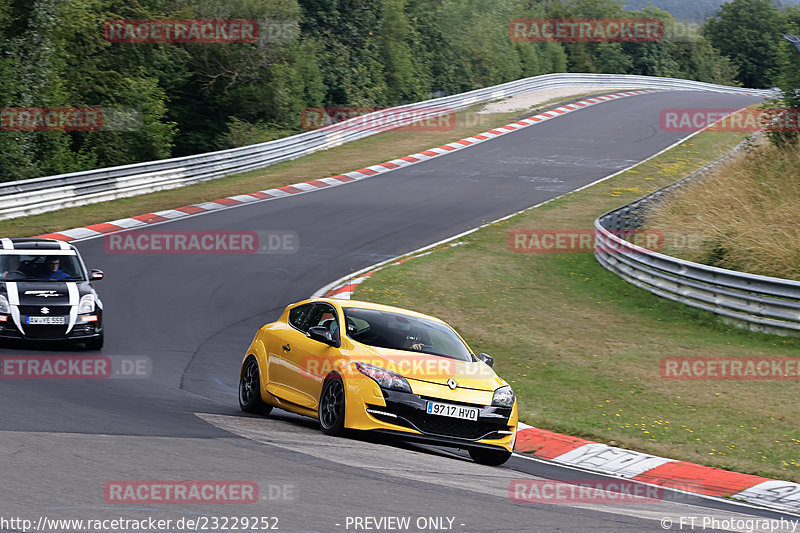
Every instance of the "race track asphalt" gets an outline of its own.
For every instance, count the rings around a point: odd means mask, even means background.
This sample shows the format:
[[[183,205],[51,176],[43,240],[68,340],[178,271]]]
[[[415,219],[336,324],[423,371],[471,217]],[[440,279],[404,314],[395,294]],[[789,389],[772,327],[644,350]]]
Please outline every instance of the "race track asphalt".
[[[688,91],[655,93],[625,98],[586,108],[460,151],[343,186],[218,211],[147,228],[152,230],[293,231],[299,236],[299,250],[293,254],[236,254],[172,255],[107,253],[102,237],[77,243],[89,268],[102,268],[107,278],[95,284],[105,304],[106,346],[101,353],[112,356],[148,356],[154,365],[150,379],[80,381],[70,380],[3,380],[0,384],[0,499],[2,516],[98,518],[122,516],[135,518],[226,515],[277,516],[282,531],[347,531],[347,516],[454,517],[453,531],[661,531],[660,518],[685,516],[778,515],[689,496],[643,504],[539,504],[510,502],[507,486],[512,479],[590,479],[590,475],[515,456],[504,468],[480,467],[454,452],[362,438],[339,439],[323,436],[312,421],[279,412],[265,420],[241,414],[235,394],[240,360],[258,327],[276,318],[285,305],[307,297],[336,278],[563,194],[637,163],[687,135],[661,131],[658,114],[663,108],[741,107],[758,102],[754,97]],[[253,480],[259,484],[263,499],[250,505],[111,505],[104,501],[103,488],[108,480],[201,479]],[[81,351],[5,346],[1,354],[76,354]],[[270,499],[272,487],[289,487],[290,496]]]

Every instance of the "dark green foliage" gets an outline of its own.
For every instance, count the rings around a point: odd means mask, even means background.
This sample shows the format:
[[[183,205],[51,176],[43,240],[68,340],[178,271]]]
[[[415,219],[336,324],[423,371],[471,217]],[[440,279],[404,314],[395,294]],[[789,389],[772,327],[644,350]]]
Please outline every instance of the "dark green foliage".
[[[741,33],[762,15],[800,22],[800,9],[778,10],[762,0],[735,0],[732,4],[748,4],[748,20],[723,7],[719,18],[722,30],[709,26],[707,40],[698,32],[670,33],[664,41],[652,43],[546,43],[514,42],[507,31],[511,20],[523,18],[658,17],[669,28],[680,28],[668,12],[641,5],[638,13],[625,12],[622,0],[225,0],[1,0],[0,5],[0,107],[102,107],[106,118],[104,130],[88,132],[34,132],[0,131],[0,182],[204,152],[256,143],[303,131],[301,121],[303,108],[330,106],[375,107],[407,103],[554,72],[600,72],[683,77],[718,83],[734,83],[739,65],[743,80],[764,81],[780,56],[768,45],[756,72],[741,57],[766,39],[762,36],[731,44],[720,40],[719,32]],[[109,43],[103,38],[103,22],[114,19],[232,19],[256,19],[261,29],[258,42],[246,44]]]
[[[776,76],[777,85],[781,92],[781,96],[778,101],[768,104],[764,107],[777,107],[790,110],[790,112],[796,115],[800,109],[800,52],[789,41],[785,41],[780,44],[778,51],[778,70]],[[797,146],[798,134],[795,128],[778,128],[774,131],[767,131],[767,136],[774,145],[780,148],[793,148]],[[794,25],[791,29],[794,35],[798,34],[797,29]]]
[[[778,47],[788,27],[786,13],[780,10],[768,0],[734,0],[721,7],[716,17],[708,20],[704,27],[704,33],[714,47],[730,58],[739,71],[738,81],[747,87],[759,88],[771,86],[778,57]]]

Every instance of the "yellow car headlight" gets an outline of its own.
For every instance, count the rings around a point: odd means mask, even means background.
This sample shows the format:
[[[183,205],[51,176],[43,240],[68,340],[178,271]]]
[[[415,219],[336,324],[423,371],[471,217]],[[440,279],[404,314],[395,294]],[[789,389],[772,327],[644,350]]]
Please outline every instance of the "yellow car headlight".
[[[354,364],[358,371],[376,381],[381,388],[410,393],[412,392],[409,384],[406,379],[398,374],[374,365],[358,362]]]
[[[513,390],[510,386],[504,386],[495,390],[493,397],[492,404],[493,406],[506,407],[512,407],[514,402],[515,397]]]

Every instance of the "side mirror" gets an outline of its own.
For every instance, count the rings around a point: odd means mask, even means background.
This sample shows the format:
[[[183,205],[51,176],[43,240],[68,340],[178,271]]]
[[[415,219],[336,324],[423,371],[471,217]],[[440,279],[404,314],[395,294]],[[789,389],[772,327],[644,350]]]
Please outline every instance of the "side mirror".
[[[316,341],[332,346],[337,346],[338,343],[334,340],[332,335],[329,329],[323,326],[314,326],[308,329],[308,337]]]
[[[493,357],[492,357],[485,353],[480,353],[476,356],[490,367],[493,367],[494,361]]]
[[[101,280],[104,278],[104,274],[101,270],[97,269],[92,269],[90,272],[89,280],[92,281],[96,281]]]

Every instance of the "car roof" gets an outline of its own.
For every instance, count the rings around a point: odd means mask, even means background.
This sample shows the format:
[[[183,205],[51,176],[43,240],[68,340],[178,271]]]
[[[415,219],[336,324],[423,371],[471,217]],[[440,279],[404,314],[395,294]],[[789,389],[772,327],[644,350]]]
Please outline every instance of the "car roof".
[[[403,308],[376,303],[356,300],[348,300],[336,298],[318,298],[314,299],[310,299],[300,303],[325,302],[340,308],[348,307],[352,308],[367,309],[383,311],[399,313],[444,323],[444,321],[436,317]]]
[[[42,238],[13,238],[9,239],[0,239],[0,254],[4,250],[16,249],[19,250],[40,250],[44,251],[53,250],[76,250],[73,246],[67,242],[54,239]]]

